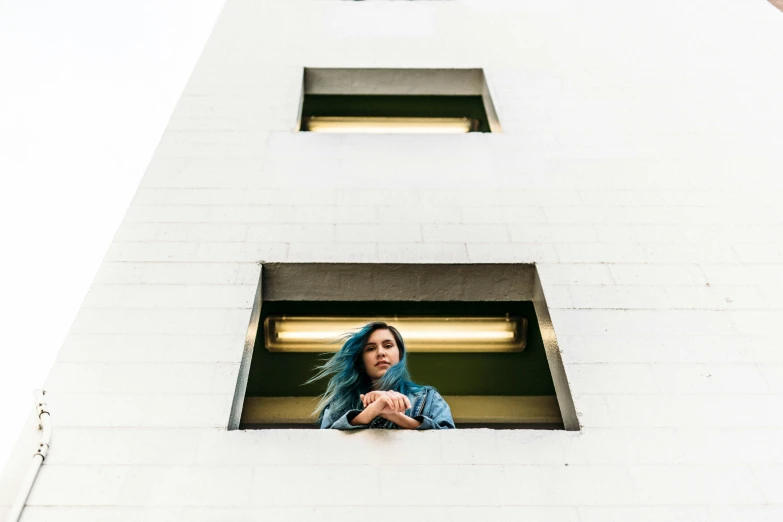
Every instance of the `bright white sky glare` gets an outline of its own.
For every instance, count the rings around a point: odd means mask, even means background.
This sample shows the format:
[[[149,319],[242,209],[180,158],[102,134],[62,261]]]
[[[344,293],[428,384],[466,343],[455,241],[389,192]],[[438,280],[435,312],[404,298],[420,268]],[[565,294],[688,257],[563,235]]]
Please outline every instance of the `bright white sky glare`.
[[[64,339],[150,159],[176,103],[216,21],[224,0],[139,0],[115,2],[96,0],[54,1],[0,0],[0,234],[2,249],[0,256],[0,467],[2,469],[33,405],[32,390],[42,387]]]

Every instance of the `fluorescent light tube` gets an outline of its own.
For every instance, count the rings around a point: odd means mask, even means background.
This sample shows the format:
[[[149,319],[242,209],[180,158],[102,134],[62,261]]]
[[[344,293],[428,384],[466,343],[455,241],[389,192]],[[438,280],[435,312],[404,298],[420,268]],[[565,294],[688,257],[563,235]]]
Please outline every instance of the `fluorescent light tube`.
[[[407,350],[414,352],[512,352],[521,351],[525,348],[527,324],[526,318],[516,316],[480,318],[472,317],[394,317],[390,318],[356,317],[320,317],[268,316],[264,323],[266,349],[272,352],[335,352],[340,348],[345,334],[354,332],[369,322],[382,321],[396,327],[403,337]]]
[[[352,117],[312,116],[304,119],[304,130],[315,132],[338,133],[375,133],[379,134],[400,133],[441,133],[456,134],[470,132],[475,126],[475,120],[466,118],[428,118],[406,117]]]

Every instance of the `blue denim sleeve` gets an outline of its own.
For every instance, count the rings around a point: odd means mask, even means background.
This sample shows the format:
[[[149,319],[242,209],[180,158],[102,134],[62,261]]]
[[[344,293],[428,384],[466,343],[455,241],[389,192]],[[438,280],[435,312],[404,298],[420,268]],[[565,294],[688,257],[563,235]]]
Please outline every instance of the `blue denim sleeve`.
[[[454,423],[449,406],[440,394],[436,390],[431,389],[428,399],[428,403],[424,410],[424,415],[415,416],[414,419],[422,423],[417,430],[440,429],[455,429]]]
[[[361,410],[350,410],[339,416],[331,414],[331,409],[328,405],[323,414],[320,426],[321,429],[328,429],[351,430],[367,428],[370,426],[368,425],[351,425],[350,420],[361,412]]]

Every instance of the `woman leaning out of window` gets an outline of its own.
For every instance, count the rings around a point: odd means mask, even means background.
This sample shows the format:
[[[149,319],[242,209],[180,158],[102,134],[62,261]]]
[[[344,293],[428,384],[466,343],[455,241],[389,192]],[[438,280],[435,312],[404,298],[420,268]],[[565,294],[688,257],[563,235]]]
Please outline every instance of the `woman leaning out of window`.
[[[339,351],[324,364],[313,380],[330,377],[327,388],[317,407],[321,428],[349,430],[368,428],[393,429],[450,429],[455,428],[448,404],[434,388],[413,383],[407,368],[406,351],[402,337],[395,328],[382,322],[374,322],[368,324],[347,339]]]

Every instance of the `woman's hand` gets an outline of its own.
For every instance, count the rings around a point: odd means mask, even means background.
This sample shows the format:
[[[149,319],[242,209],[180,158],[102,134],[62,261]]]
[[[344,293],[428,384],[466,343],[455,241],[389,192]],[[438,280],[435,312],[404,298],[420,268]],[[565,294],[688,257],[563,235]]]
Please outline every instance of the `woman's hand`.
[[[382,409],[380,414],[386,418],[385,415],[397,413],[403,413],[412,406],[407,396],[395,391],[386,391],[385,394],[386,407]]]
[[[382,403],[375,406],[380,408],[379,412],[382,416],[385,413],[403,412],[411,407],[410,401],[406,395],[393,391],[372,391],[366,394],[359,395],[365,409],[369,406],[380,400]]]
[[[405,415],[405,411],[411,408],[411,403],[407,396],[398,392],[392,391],[372,391],[367,394],[361,394],[360,397],[365,409],[350,422],[352,425],[365,424],[369,424],[372,420],[378,416],[391,421],[403,428],[410,429],[414,429],[422,423]]]
[[[404,414],[406,410],[411,408],[411,403],[406,395],[392,391],[388,391],[386,395],[387,404],[391,404],[394,406],[386,406],[380,413],[381,417],[394,423],[401,428],[408,429],[415,429],[422,423]]]
[[[380,412],[381,417],[394,423],[401,428],[408,429],[415,429],[420,426],[420,422],[406,415],[405,411],[411,408],[411,403],[407,396],[398,392],[392,391],[387,391],[383,397],[379,400],[376,399],[376,403],[380,402],[385,403],[385,407]]]
[[[350,421],[351,425],[367,424],[380,415],[384,410],[396,408],[396,402],[387,396],[387,392],[372,391],[367,394],[361,394],[360,397],[364,406],[364,410]]]
[[[365,408],[383,396],[387,392],[379,391],[372,391],[368,393],[359,395],[361,400],[364,408]]]

